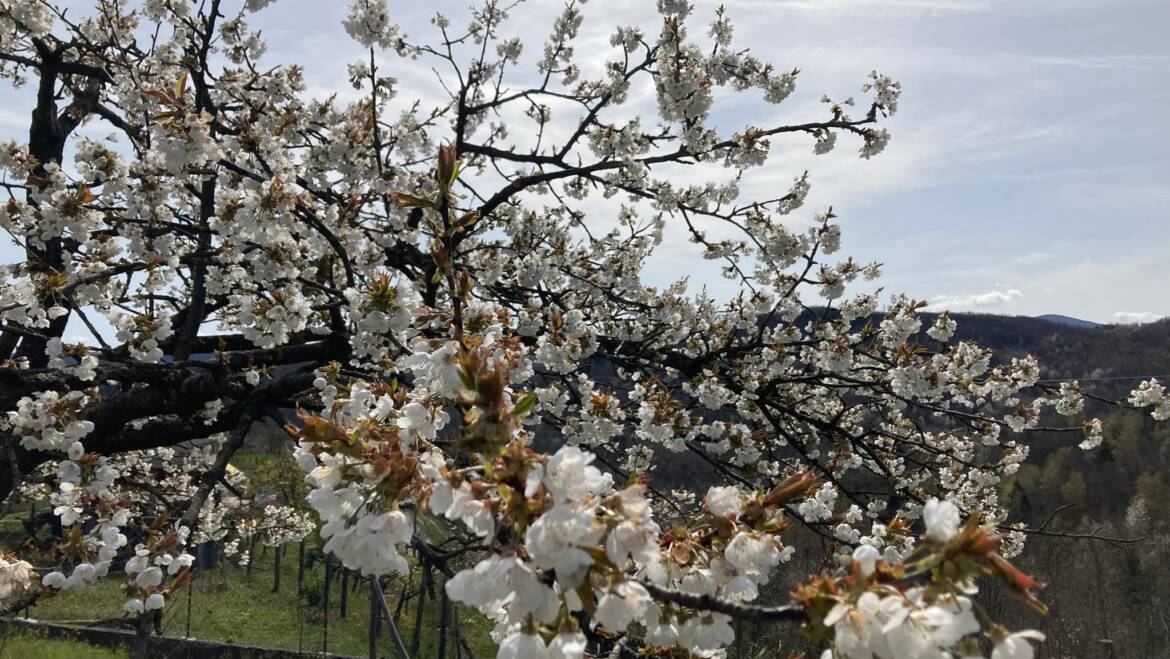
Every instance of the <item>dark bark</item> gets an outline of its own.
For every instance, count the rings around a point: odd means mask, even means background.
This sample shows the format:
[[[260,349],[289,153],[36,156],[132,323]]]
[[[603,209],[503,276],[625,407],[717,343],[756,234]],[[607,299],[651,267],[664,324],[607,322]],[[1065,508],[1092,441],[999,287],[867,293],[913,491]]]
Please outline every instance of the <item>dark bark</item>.
[[[211,244],[211,233],[208,222],[214,213],[216,181],[215,177],[210,177],[202,182],[200,194],[200,222],[198,250],[198,257],[192,266],[191,300],[177,338],[173,354],[175,360],[185,360],[190,357],[198,331],[205,318],[207,298],[206,280],[207,266],[207,253]]]
[[[94,429],[85,439],[86,450],[104,455],[175,445],[237,428],[246,410],[253,406],[289,406],[293,396],[310,388],[315,377],[312,370],[294,371],[252,389],[246,401],[232,401],[231,396],[241,394],[239,378],[224,370],[225,364],[187,364],[178,365],[114,364],[102,367],[97,381],[104,381],[106,373],[120,378],[126,388],[106,395],[86,407],[79,416],[94,423]],[[8,497],[16,483],[14,475],[28,473],[41,463],[60,456],[50,452],[27,450],[20,447],[17,438],[0,434],[0,500]],[[43,370],[31,371],[0,369],[0,384],[14,383],[11,391],[7,386],[0,388],[0,403],[15,402],[24,391],[49,390],[67,391],[77,384],[75,378]],[[330,354],[336,344],[322,342],[308,347],[294,346],[285,355],[264,354],[277,362],[284,357],[300,362],[315,354],[319,359]],[[205,403],[218,398],[226,398],[225,407],[214,422],[209,424],[195,415]],[[154,417],[140,424],[131,423],[146,417]]]
[[[161,609],[141,614],[135,622],[135,636],[129,649],[130,659],[149,659],[155,655],[151,650],[151,635],[161,633]]]

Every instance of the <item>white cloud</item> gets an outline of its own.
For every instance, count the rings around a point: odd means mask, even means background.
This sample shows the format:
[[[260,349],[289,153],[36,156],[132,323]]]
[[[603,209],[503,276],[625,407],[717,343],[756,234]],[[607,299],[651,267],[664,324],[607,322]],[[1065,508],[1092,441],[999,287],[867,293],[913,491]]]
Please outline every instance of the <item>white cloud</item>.
[[[1024,296],[1019,289],[1009,289],[1007,290],[994,290],[982,293],[947,295],[939,295],[930,299],[927,309],[933,311],[950,310],[955,311],[987,308],[1000,306],[1020,299]]]
[[[1162,71],[1170,62],[1170,55],[1133,53],[1127,54],[1096,56],[1018,56],[1021,61],[1044,65],[1067,66],[1090,70],[1105,70]]]
[[[1118,311],[1112,314],[1113,321],[1118,324],[1139,324],[1153,322],[1164,317],[1164,314],[1149,312]]]
[[[738,5],[756,9],[786,9],[824,11],[865,11],[886,10],[955,11],[970,11],[983,10],[989,7],[989,2],[978,0],[733,0],[732,5]]]

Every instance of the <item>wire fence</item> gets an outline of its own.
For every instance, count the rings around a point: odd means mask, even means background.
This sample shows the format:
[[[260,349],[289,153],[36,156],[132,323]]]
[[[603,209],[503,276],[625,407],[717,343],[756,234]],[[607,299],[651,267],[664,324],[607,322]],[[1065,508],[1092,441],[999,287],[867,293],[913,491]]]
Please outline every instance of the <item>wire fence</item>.
[[[275,603],[295,606],[296,651],[308,655],[333,655],[410,658],[471,659],[476,655],[461,628],[459,613],[447,597],[441,572],[423,558],[411,579],[365,577],[343,567],[335,559],[309,543],[271,548],[252,547],[243,577],[254,586],[267,576]],[[181,621],[184,637],[192,638],[192,624],[201,610],[200,599],[205,597],[212,606],[218,605],[229,585],[215,581],[227,567],[213,555],[202,555],[197,563],[181,611],[171,608],[170,627]],[[359,655],[354,650],[359,636],[364,640],[365,652]],[[406,624],[410,631],[404,634],[399,624]],[[292,642],[285,642],[284,646],[291,650]]]

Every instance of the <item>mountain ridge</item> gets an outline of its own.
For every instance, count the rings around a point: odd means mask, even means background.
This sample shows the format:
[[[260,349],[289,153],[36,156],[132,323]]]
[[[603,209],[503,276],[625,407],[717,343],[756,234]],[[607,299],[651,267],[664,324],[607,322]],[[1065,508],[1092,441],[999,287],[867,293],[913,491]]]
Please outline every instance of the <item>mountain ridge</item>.
[[[1037,318],[1058,324],[1076,327],[1081,327],[1090,328],[1103,326],[1103,324],[1061,314],[1044,314],[1035,317]]]
[[[1040,361],[1043,379],[1067,379],[1133,378],[1104,387],[1114,395],[1120,395],[1122,389],[1129,390],[1141,379],[1170,374],[1170,319],[1131,325],[1065,323],[1039,317],[961,313],[950,315],[958,324],[954,339],[969,341],[994,350],[996,363],[1031,354]],[[938,314],[923,314],[924,327]]]

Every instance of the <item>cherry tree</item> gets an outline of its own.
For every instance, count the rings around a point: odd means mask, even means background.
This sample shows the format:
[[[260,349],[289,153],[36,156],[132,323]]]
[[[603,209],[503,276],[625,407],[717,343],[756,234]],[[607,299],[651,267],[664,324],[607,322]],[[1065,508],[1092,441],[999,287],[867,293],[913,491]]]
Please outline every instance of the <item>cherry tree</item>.
[[[28,140],[0,144],[1,227],[24,254],[0,278],[0,496],[47,496],[66,532],[36,557],[1,557],[0,598],[8,610],[113,573],[125,573],[126,614],[144,636],[189,575],[193,542],[251,537],[265,519],[272,544],[305,536],[310,522],[293,508],[252,511],[228,494],[230,462],[255,424],[274,419],[286,427],[328,552],[364,575],[407,574],[422,562],[449,570],[448,596],[493,618],[500,657],[580,657],[588,654],[721,656],[734,639],[733,620],[768,620],[800,627],[826,657],[1030,657],[1038,632],[1006,630],[974,605],[980,577],[1000,580],[1037,609],[1039,582],[1010,565],[1031,530],[1009,520],[998,487],[1028,456],[1028,432],[1059,429],[1089,450],[1103,440],[1099,421],[1043,426],[1059,416],[1080,418],[1085,396],[1075,382],[1046,388],[1033,358],[994,363],[988,350],[952,339],[956,322],[945,313],[923,325],[920,302],[863,289],[880,267],[837,256],[842,236],[832,209],[806,213],[807,172],[770,198],[748,199],[741,186],[752,176],[790,177],[766,167],[774,142],[822,155],[837,147],[874,158],[891,139],[882,122],[899,108],[900,84],[877,71],[858,81],[863,101],[824,99],[822,114],[797,122],[720,131],[712,117],[722,102],[781,104],[794,92],[799,71],[763,62],[735,43],[729,15],[696,16],[686,0],[658,0],[654,25],[613,27],[608,50],[583,63],[575,44],[587,11],[578,0],[566,2],[543,40],[509,31],[520,2],[485,1],[460,20],[435,15],[429,38],[417,41],[393,23],[385,0],[354,0],[343,27],[367,54],[347,68],[354,94],[312,98],[300,67],[265,61],[265,42],[248,23],[250,12],[282,10],[273,0],[97,0],[84,16],[42,0],[0,0],[0,74],[35,100]],[[714,297],[681,281],[654,288],[642,274],[665,235],[689,237],[695,256],[718,263],[734,295]],[[815,534],[829,546],[820,575],[794,575],[783,567],[799,534]],[[1128,403],[1170,417],[1170,396],[1151,380]],[[435,71],[435,88],[404,91],[392,75],[409,68]],[[708,476],[682,482],[666,473],[673,464],[696,465]]]

